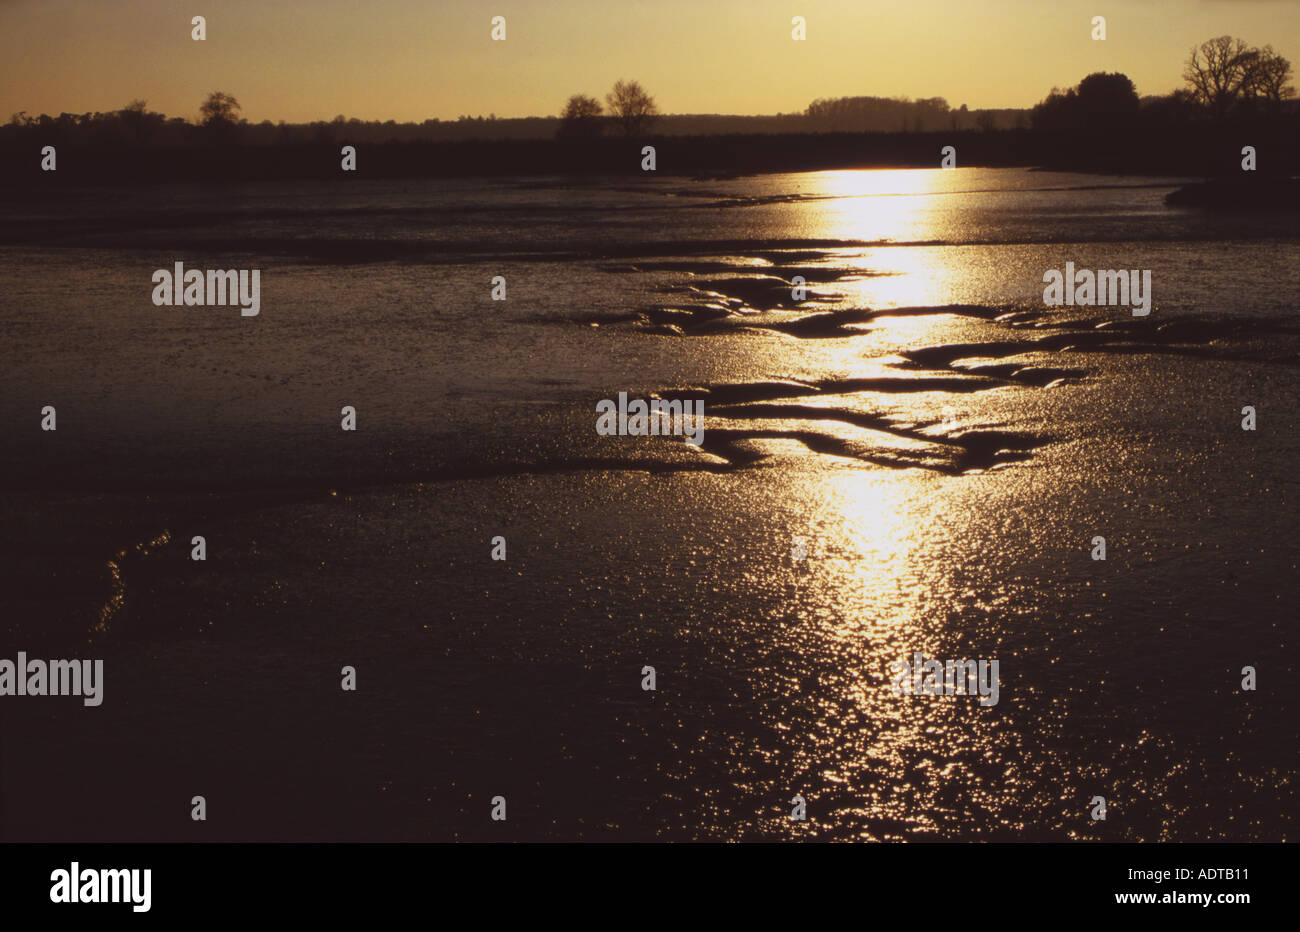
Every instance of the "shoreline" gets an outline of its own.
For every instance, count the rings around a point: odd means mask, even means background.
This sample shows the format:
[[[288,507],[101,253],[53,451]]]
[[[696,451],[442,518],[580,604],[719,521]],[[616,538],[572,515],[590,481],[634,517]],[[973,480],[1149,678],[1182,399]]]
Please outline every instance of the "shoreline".
[[[1220,127],[1198,125],[1131,133],[1119,147],[1111,136],[1049,133],[1031,130],[884,133],[752,134],[532,140],[485,140],[373,143],[356,146],[356,171],[343,171],[340,155],[347,133],[311,144],[159,147],[61,144],[56,134],[30,130],[0,143],[0,191],[47,190],[49,186],[153,184],[183,181],[205,181],[398,179],[553,175],[576,179],[605,175],[690,177],[695,180],[723,180],[768,173],[841,170],[939,168],[946,148],[951,147],[956,167],[1026,168],[1031,170],[1208,178],[1241,175],[1240,152],[1224,143]],[[1300,163],[1300,138],[1287,123],[1249,128],[1253,146],[1265,154],[1257,177],[1288,177]],[[41,172],[39,152],[48,144],[58,148],[57,170]],[[641,169],[645,146],[654,146],[657,164],[653,172]]]

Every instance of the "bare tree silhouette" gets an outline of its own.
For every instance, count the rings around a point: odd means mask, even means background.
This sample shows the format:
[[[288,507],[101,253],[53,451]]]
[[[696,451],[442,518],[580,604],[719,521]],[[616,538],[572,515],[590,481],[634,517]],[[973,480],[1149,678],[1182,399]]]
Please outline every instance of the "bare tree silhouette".
[[[1243,101],[1258,101],[1275,105],[1295,93],[1293,88],[1287,84],[1291,74],[1291,63],[1274,52],[1270,45],[1261,49],[1248,46],[1243,40],[1225,35],[1208,40],[1192,50],[1183,74],[1195,99],[1208,108],[1215,118],[1224,118]]]
[[[1272,45],[1266,45],[1257,51],[1250,74],[1245,85],[1245,91],[1248,96],[1264,102],[1270,109],[1276,110],[1284,100],[1295,95],[1295,87],[1287,84],[1292,74],[1292,67],[1290,61],[1274,52]]]
[[[655,100],[641,86],[638,82],[618,80],[606,98],[607,105],[616,122],[625,135],[632,136],[645,131],[659,113]]]

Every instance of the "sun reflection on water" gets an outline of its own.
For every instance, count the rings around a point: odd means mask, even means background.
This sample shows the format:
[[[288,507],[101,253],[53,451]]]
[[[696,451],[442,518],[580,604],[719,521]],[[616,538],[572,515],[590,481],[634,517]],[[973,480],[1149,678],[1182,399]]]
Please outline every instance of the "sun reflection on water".
[[[953,302],[953,287],[963,271],[961,265],[953,262],[956,252],[911,245],[940,242],[953,235],[953,199],[939,196],[961,188],[964,176],[957,170],[908,170],[830,171],[813,174],[808,183],[812,200],[802,227],[805,235],[826,239],[855,240],[872,244],[830,258],[836,267],[861,271],[865,277],[837,282],[836,289],[845,295],[847,306],[895,307],[935,305]]]

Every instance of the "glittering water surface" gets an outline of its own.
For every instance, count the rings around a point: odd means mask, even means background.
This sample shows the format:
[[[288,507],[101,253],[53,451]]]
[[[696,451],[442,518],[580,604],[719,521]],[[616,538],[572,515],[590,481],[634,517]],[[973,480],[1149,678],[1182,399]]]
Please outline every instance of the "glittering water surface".
[[[3,652],[107,658],[105,705],[10,699],[1,708],[0,835],[33,839],[188,839],[184,803],[201,791],[221,814],[204,836],[246,839],[673,838],[1280,840],[1294,834],[1295,487],[1300,231],[1292,215],[1210,215],[1163,206],[1177,180],[964,169],[817,173],[736,179],[363,183],[82,193],[9,204],[0,228],[4,347]],[[150,273],[178,260],[193,268],[261,268],[262,312],[152,306]],[[595,403],[619,394],[705,400],[705,443],[697,450],[676,438],[597,437]],[[1154,300],[1149,318],[1120,307],[1044,307],[1043,273],[1069,263],[1088,269],[1151,269]],[[890,664],[914,657],[999,661],[999,697],[897,695]],[[37,430],[44,404],[58,407],[58,432]],[[487,819],[496,794],[510,800],[506,824]],[[339,690],[341,665],[357,667],[358,691]],[[192,535],[207,537],[208,561],[189,560]],[[356,406],[358,431],[339,430],[341,406]],[[1244,665],[1258,667],[1259,690],[1240,690]],[[1246,404],[1257,407],[1259,430],[1240,429]],[[1107,821],[1088,818],[1094,796],[1107,799]],[[507,301],[490,300],[495,275],[507,277]],[[493,536],[507,539],[507,560],[490,560]],[[807,822],[789,819],[796,794],[807,802]],[[655,667],[657,690],[642,691],[644,666]]]

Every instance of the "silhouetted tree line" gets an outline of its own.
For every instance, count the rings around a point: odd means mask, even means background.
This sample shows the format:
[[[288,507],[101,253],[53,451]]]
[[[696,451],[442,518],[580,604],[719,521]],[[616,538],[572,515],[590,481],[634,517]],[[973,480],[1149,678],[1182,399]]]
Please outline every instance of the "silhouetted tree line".
[[[814,100],[804,113],[810,130],[821,132],[921,132],[1010,129],[1024,127],[1024,110],[969,110],[965,104],[955,110],[941,97],[913,100],[906,98],[888,98],[869,96]]]
[[[1045,151],[1044,164],[1051,167],[1240,176],[1241,148],[1248,144],[1268,154],[1258,162],[1257,175],[1294,175],[1300,167],[1300,108],[1295,105],[1291,63],[1268,46],[1254,49],[1241,40],[1223,35],[1191,49],[1183,70],[1184,86],[1167,95],[1140,97],[1130,78],[1120,73],[1093,72],[1070,89],[1054,88],[1032,111],[1031,124]]]
[[[803,113],[766,116],[662,115],[653,97],[636,81],[618,81],[602,101],[582,94],[572,95],[556,117],[512,119],[462,117],[457,121],[383,122],[344,118],[301,124],[248,122],[236,97],[217,90],[202,101],[195,122],[149,110],[144,100],[134,100],[117,112],[30,116],[22,111],[0,128],[0,163],[8,184],[27,177],[36,152],[47,144],[95,154],[59,162],[59,178],[147,180],[158,177],[287,177],[337,173],[339,144],[365,146],[362,173],[377,177],[541,171],[619,170],[640,160],[624,143],[648,136],[674,139],[671,153],[660,153],[661,172],[754,171],[866,165],[933,166],[940,145],[957,145],[959,165],[1040,165],[1059,168],[1212,175],[1234,169],[1243,141],[1269,148],[1260,172],[1294,174],[1297,170],[1300,121],[1290,63],[1268,46],[1256,49],[1225,35],[1192,49],[1184,69],[1185,86],[1168,95],[1141,97],[1123,73],[1094,73],[1067,90],[1054,88],[1032,111],[953,109],[943,97],[917,100],[863,96],[815,100]],[[1249,132],[1223,134],[1228,124]],[[193,153],[179,160],[178,149]]]
[[[1290,83],[1292,64],[1268,46],[1253,49],[1239,39],[1221,35],[1192,49],[1183,71],[1185,86],[1165,96],[1139,97],[1131,80],[1123,74],[1101,72],[1088,75],[1075,87],[1063,90],[1055,88],[1032,110],[1032,127],[1043,130],[1094,133],[1100,131],[1123,131],[1136,127],[1161,127],[1193,124],[1200,122],[1269,121],[1295,114],[1296,108],[1290,100],[1296,90]]]

